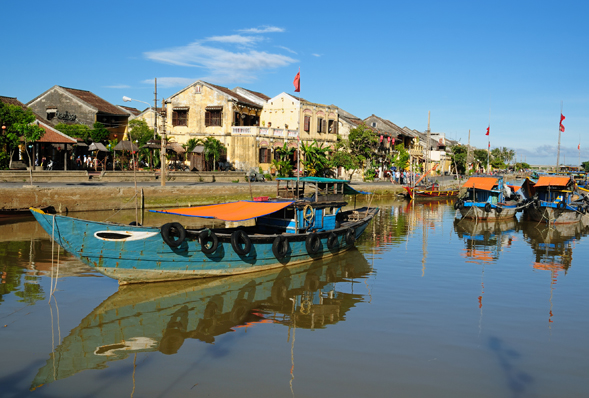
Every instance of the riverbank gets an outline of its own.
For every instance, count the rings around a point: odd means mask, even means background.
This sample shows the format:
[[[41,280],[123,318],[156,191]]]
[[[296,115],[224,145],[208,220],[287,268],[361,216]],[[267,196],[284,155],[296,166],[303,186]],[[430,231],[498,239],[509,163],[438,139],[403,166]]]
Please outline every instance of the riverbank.
[[[38,183],[32,187],[22,183],[0,183],[0,210],[25,209],[32,207],[41,207],[53,206],[56,212],[61,213],[84,211],[129,209],[135,207],[134,197],[137,193],[140,208],[180,207],[243,200],[249,200],[253,197],[264,196],[276,197],[276,182],[252,183],[250,192],[250,185],[244,182],[236,183],[177,183],[169,183],[163,187],[156,183],[138,183],[136,192],[133,183],[125,182],[99,183]],[[404,193],[402,186],[394,185],[389,182],[375,182],[371,183],[352,183],[354,189],[374,193],[375,199],[396,197]],[[361,194],[358,201],[365,199]]]

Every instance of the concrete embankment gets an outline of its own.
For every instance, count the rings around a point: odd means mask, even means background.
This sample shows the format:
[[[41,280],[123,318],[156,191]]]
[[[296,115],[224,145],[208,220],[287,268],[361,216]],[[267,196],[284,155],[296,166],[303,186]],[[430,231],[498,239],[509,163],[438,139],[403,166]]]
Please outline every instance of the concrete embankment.
[[[53,206],[58,213],[81,211],[130,209],[135,207],[134,197],[136,193],[133,183],[126,183],[123,187],[119,184],[101,184],[97,185],[80,183],[46,184],[40,183],[36,186],[28,187],[24,184],[0,184],[0,209],[25,209],[31,207],[40,207]],[[237,200],[248,200],[252,197],[265,196],[276,197],[276,182],[255,183],[251,185],[251,194],[249,183],[240,183],[215,183],[169,184],[164,187],[143,185],[137,187],[137,195],[144,208],[175,207],[219,203]],[[352,186],[358,190],[372,192],[376,198],[393,198],[404,192],[401,186],[383,182],[381,183],[356,183]],[[364,195],[360,195],[357,201],[362,201]]]

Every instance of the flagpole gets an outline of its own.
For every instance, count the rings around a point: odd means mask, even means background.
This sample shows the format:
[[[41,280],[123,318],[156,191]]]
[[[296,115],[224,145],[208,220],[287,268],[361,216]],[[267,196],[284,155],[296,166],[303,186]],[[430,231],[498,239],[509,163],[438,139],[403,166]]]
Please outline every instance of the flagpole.
[[[296,200],[298,200],[299,196],[300,172],[300,137],[301,129],[302,105],[300,97],[300,66],[299,71],[297,75],[299,79],[298,82],[298,90],[299,96],[298,94],[299,108],[299,122],[297,138],[297,177],[296,196]],[[296,91],[297,86],[294,90]]]
[[[557,159],[556,168],[556,172],[560,171],[559,170],[559,165],[561,138],[561,133],[562,117],[563,107],[563,103],[561,100],[561,115],[559,123],[559,129],[558,127],[559,133],[558,140]]]

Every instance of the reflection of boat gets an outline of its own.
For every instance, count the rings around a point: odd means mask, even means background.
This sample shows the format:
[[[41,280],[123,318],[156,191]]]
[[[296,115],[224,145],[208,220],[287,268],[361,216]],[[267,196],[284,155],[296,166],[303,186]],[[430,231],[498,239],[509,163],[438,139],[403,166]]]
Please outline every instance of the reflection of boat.
[[[438,184],[434,184],[429,187],[417,187],[404,186],[408,197],[415,200],[435,200],[458,197],[459,190],[445,189],[440,190]]]
[[[454,228],[457,234],[460,238],[465,240],[466,248],[464,256],[473,260],[492,261],[498,259],[499,254],[503,247],[511,245],[514,233],[518,227],[518,221],[514,218],[505,220],[500,220],[478,221],[467,219],[455,220],[454,224]]]
[[[337,291],[337,284],[359,277],[365,277],[371,270],[369,263],[358,250],[352,249],[344,255],[317,262],[257,273],[218,278],[165,282],[154,284],[133,284],[121,286],[118,291],[108,298],[83,319],[58,346],[33,380],[31,389],[65,378],[88,369],[105,369],[108,362],[122,360],[136,353],[157,351],[169,355],[177,353],[187,339],[196,339],[206,343],[214,343],[216,336],[235,331],[240,327],[269,322],[288,324],[295,322],[297,328],[320,329],[345,319],[345,314],[359,302],[363,301],[363,295],[356,293],[345,293]]]
[[[575,183],[573,178],[569,176],[562,176],[549,175],[545,176],[540,176],[535,184],[532,180],[526,180],[522,187],[527,197],[531,199],[530,206],[525,207],[524,214],[527,219],[544,222],[552,224],[575,223],[584,218],[589,218],[585,216],[589,207],[579,195],[574,193],[575,187]]]
[[[589,233],[589,228],[584,223],[562,224],[548,225],[535,222],[522,222],[521,227],[525,240],[529,242],[535,255],[535,261],[533,265],[536,269],[562,270],[566,271],[570,267],[572,259],[572,242],[581,238]]]
[[[455,204],[455,209],[459,210],[463,218],[483,220],[506,219],[513,218],[516,214],[518,210],[517,203],[517,197],[503,181],[503,177],[499,176],[479,176],[470,178],[462,187],[467,189],[466,196],[458,200]]]
[[[187,229],[178,222],[164,224],[161,228],[88,221],[64,216],[49,215],[33,208],[33,214],[42,226],[63,248],[100,272],[123,283],[157,281],[240,274],[297,264],[339,254],[351,248],[379,209],[370,208],[342,211],[346,194],[359,194],[343,180],[313,177],[300,178],[303,185],[300,189],[296,179],[283,177],[287,188],[278,187],[277,192],[281,199],[256,198],[260,201],[244,201],[205,206],[159,211],[168,214],[205,218],[213,218],[233,222],[254,220],[256,225],[245,227],[209,229]],[[311,196],[304,197],[305,184],[313,184]]]

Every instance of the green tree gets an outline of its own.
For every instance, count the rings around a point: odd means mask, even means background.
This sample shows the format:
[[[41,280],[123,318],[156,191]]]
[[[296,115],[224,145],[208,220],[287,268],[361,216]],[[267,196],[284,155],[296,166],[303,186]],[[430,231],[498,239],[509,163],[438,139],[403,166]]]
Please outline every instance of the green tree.
[[[373,131],[369,129],[366,125],[362,124],[357,127],[350,130],[348,138],[348,144],[350,152],[356,156],[357,156],[360,167],[369,167],[371,158],[375,155],[375,150],[378,144],[378,140]]]
[[[488,155],[487,150],[481,149],[475,149],[474,152],[474,161],[478,163],[478,167],[482,168],[486,168],[487,164]]]
[[[275,149],[276,154],[277,152],[278,159],[273,159],[272,163],[276,170],[279,177],[285,177],[292,176],[293,166],[290,160],[290,156],[294,153],[295,149],[294,147],[289,147],[287,142],[284,142],[283,147],[279,147]]]
[[[37,141],[44,135],[45,131],[35,123],[35,117],[30,111],[23,121],[13,124],[14,132],[9,133],[12,141],[17,141],[22,138],[24,140],[25,148],[29,161],[30,184],[33,185],[32,169],[35,166],[28,149],[28,144]]]
[[[198,139],[194,138],[192,138],[188,140],[186,144],[183,145],[184,149],[186,149],[187,153],[189,153],[193,151],[199,143],[202,143],[202,141]]]
[[[464,145],[459,144],[450,148],[449,154],[452,160],[454,166],[459,174],[466,174],[466,169],[468,148]]]
[[[207,137],[203,143],[204,147],[204,153],[205,159],[210,160],[211,156],[213,159],[213,170],[216,170],[216,160],[219,159],[225,147],[220,141],[215,138],[211,137]]]
[[[342,139],[338,136],[338,141],[336,142],[336,146],[335,151],[331,154],[330,158],[331,166],[337,168],[341,167],[347,172],[354,171],[363,166],[358,157],[352,154],[349,147],[349,141]]]
[[[0,168],[5,169],[11,167],[12,159],[13,154],[20,144],[24,129],[32,131],[35,129],[22,127],[23,126],[34,122],[35,117],[30,109],[25,109],[19,106],[8,104],[0,103],[0,124],[6,128],[0,137],[0,149],[3,149],[0,153]]]
[[[107,141],[109,137],[109,133],[108,129],[105,128],[103,124],[99,122],[95,122],[93,125],[93,128],[94,129],[90,130],[90,138],[91,138],[93,142],[105,142]]]
[[[319,144],[315,140],[309,144],[301,143],[301,148],[304,154],[304,160],[302,160],[303,165],[309,176],[319,176],[323,177],[330,172],[331,169],[328,157],[328,152],[332,149],[323,147],[323,143]]]
[[[54,127],[61,132],[69,136],[75,138],[79,138],[88,141],[91,136],[91,130],[88,126],[79,124],[71,124],[59,123]]]
[[[409,163],[410,156],[409,153],[405,148],[403,144],[402,143],[397,145],[396,144],[395,149],[396,153],[393,155],[392,162],[399,170],[404,170],[408,167]]]

